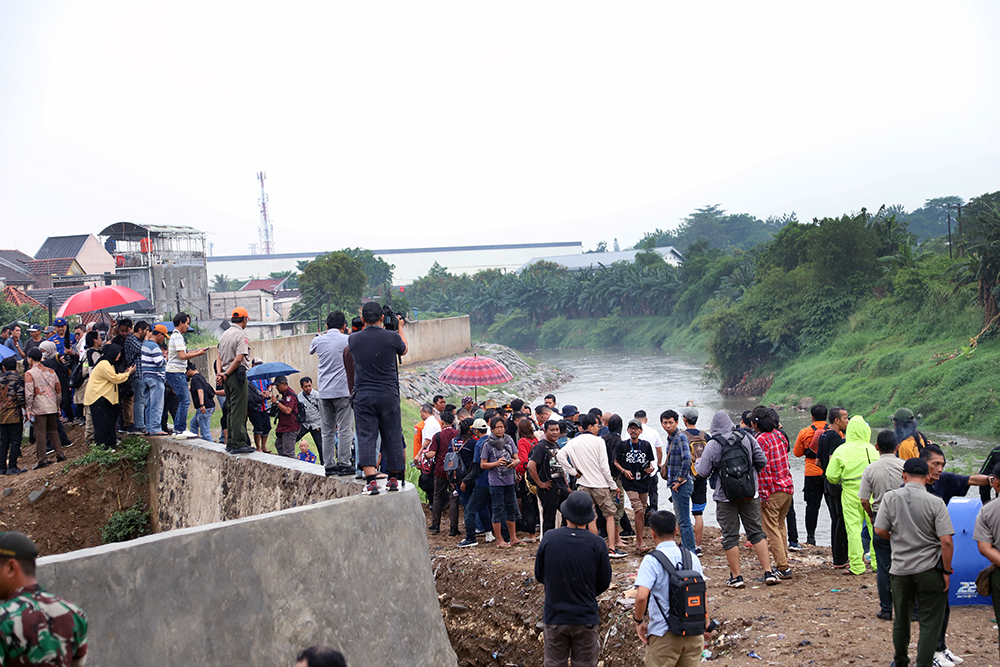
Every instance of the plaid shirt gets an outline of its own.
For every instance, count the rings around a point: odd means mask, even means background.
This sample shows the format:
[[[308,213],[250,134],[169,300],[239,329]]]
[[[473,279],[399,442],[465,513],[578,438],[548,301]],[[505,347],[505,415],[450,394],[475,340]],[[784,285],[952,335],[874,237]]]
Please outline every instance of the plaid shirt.
[[[135,366],[136,370],[135,377],[141,377],[141,364],[142,348],[143,344],[135,335],[130,333],[125,340],[123,352],[123,356],[127,366]]]
[[[683,429],[678,428],[673,435],[668,435],[667,468],[670,485],[678,481],[685,482],[690,479],[691,463],[691,451],[687,436]]]
[[[760,472],[758,476],[760,500],[767,500],[770,495],[777,492],[793,493],[793,482],[788,462],[788,453],[789,445],[788,441],[782,432],[776,429],[770,432],[756,434],[756,438],[767,460],[767,465]]]

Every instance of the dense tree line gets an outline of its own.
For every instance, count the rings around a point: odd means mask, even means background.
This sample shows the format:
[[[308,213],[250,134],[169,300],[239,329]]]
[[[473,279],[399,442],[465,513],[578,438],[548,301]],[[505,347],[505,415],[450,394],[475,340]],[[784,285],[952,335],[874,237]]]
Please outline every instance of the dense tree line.
[[[656,231],[645,236],[636,246],[650,249],[668,243],[685,249],[685,261],[681,267],[668,266],[655,251],[641,252],[634,264],[621,262],[573,273],[551,263],[535,263],[520,274],[488,269],[471,276],[451,274],[439,264],[407,290],[410,302],[422,310],[469,313],[475,325],[491,325],[509,341],[532,345],[544,323],[555,318],[608,318],[628,316],[671,315],[708,333],[710,359],[723,385],[733,384],[750,373],[827,344],[853,313],[871,299],[892,299],[896,303],[920,303],[930,289],[948,290],[958,298],[975,298],[985,307],[986,325],[1000,319],[1000,192],[981,196],[964,205],[958,197],[935,198],[909,214],[897,206],[800,223],[793,214],[765,222],[747,215],[727,215],[714,205],[689,215],[676,232]],[[921,241],[921,236],[946,237],[948,211],[952,213],[955,256],[950,260],[944,240]],[[975,297],[962,286],[973,283]]]

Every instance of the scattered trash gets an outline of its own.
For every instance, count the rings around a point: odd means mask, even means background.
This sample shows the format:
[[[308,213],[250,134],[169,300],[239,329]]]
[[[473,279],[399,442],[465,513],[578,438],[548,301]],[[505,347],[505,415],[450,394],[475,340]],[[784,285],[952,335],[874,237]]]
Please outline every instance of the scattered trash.
[[[752,649],[747,655],[752,658],[763,660],[763,658],[755,653]]]
[[[705,649],[702,653],[702,658],[705,660],[709,660],[711,659],[713,655],[711,651],[707,649]]]
[[[495,602],[495,597],[491,598],[483,603],[483,608],[485,608],[494,606]]]
[[[798,646],[801,647],[808,646],[812,644],[812,642],[808,640],[803,640],[798,643]]]

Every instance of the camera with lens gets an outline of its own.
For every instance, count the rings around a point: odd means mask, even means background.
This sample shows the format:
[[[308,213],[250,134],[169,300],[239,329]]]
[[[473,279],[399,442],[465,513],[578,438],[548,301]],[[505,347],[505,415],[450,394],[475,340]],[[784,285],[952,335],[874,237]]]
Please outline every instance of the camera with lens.
[[[360,331],[364,328],[363,317],[357,316],[352,319],[351,326],[351,333],[354,333]]]
[[[390,305],[382,305],[383,317],[383,325],[386,330],[399,332],[399,321],[405,321],[404,313],[395,312]]]

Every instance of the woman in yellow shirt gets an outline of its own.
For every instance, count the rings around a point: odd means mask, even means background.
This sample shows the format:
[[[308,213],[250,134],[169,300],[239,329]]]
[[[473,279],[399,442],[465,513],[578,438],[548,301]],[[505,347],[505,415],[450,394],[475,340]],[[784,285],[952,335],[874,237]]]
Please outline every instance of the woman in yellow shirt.
[[[116,372],[114,365],[121,356],[122,348],[114,344],[108,344],[103,347],[103,355],[91,372],[84,397],[84,404],[89,406],[94,424],[94,439],[97,447],[112,448],[116,445],[116,432],[115,428],[119,411],[118,385],[126,382],[135,370],[134,365],[121,373]]]

